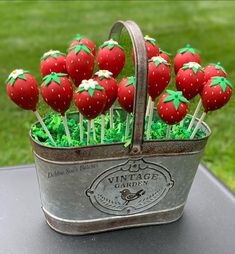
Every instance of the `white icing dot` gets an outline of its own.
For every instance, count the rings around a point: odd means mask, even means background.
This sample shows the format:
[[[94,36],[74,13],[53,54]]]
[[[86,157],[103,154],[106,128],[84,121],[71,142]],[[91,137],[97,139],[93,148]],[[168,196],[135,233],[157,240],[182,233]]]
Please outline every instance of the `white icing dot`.
[[[126,97],[124,97],[124,100],[126,100]]]

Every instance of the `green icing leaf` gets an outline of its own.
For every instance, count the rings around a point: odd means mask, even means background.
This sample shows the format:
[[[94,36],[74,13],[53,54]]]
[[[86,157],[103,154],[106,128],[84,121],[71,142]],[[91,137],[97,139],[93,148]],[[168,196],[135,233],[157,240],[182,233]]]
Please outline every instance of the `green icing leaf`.
[[[111,50],[114,48],[115,44],[108,44],[108,48]]]
[[[107,41],[103,43],[103,44],[98,47],[101,48],[101,49],[107,46],[111,51],[115,46],[116,46],[122,49],[124,48],[118,43],[119,44],[112,43],[111,39],[110,41]]]
[[[103,87],[99,85],[95,85],[95,89],[103,91],[101,90],[105,90],[104,89]]]
[[[182,92],[180,91],[176,91],[176,92],[171,90],[167,90],[167,93],[170,95],[166,97],[163,101],[165,103],[173,101],[174,106],[177,111],[180,105],[180,102],[186,103],[190,103],[189,102],[186,98],[182,96]]]
[[[165,55],[171,56],[172,54],[165,51],[160,48],[159,47],[159,52],[162,53],[167,54]]]
[[[217,70],[221,70],[226,74],[228,73],[226,71],[221,65],[219,61],[215,66],[215,67]]]
[[[51,82],[52,81],[53,81],[60,85],[60,79],[59,77],[67,76],[67,74],[63,73],[55,73],[53,72],[43,78],[43,81],[45,81],[44,84],[44,86],[48,86]]]
[[[94,95],[95,91],[95,89],[90,88],[89,87],[88,92],[91,97]]]
[[[51,80],[50,76],[49,78],[48,76],[45,81],[44,86],[48,86],[50,84]]]
[[[156,39],[152,38],[147,35],[144,37],[144,40],[149,42],[153,45],[156,45],[156,41],[157,43]]]
[[[26,80],[26,78],[24,74],[20,75],[17,77],[23,80]]]
[[[163,102],[169,102],[174,100],[174,96],[172,95],[170,95],[164,99]]]
[[[195,53],[199,53],[199,51],[197,49],[193,48],[192,48],[190,44],[187,44],[185,47],[178,50],[178,53],[184,54],[185,52],[189,52],[194,55]]]
[[[12,79],[14,78],[10,79],[10,83],[12,87],[13,86],[16,80],[17,79]]]
[[[175,98],[174,101],[174,106],[177,111],[180,105],[180,101],[179,98]]]
[[[128,76],[128,81],[125,85],[126,87],[131,85],[135,86],[136,84],[136,78],[134,76],[130,76],[129,78]]]
[[[14,85],[16,81],[17,78],[18,80],[18,78],[22,80],[26,80],[25,81],[27,80],[25,75],[24,75],[25,73],[29,73],[29,71],[25,70],[23,70],[23,74],[18,74],[16,77],[12,77],[10,74],[9,76],[5,82],[6,85],[9,81],[10,83],[10,85],[13,86],[14,86]]]
[[[179,100],[185,103],[189,103],[189,102],[185,97],[181,96],[180,98],[179,96]]]
[[[79,41],[84,38],[85,38],[85,36],[78,34],[76,34],[74,38],[73,37],[72,41]]]
[[[167,66],[171,66],[170,65],[166,60],[162,61],[159,60],[155,60],[154,63],[157,68],[161,63]],[[152,60],[150,59],[150,61],[154,61]]]
[[[57,84],[60,84],[60,80],[58,76],[54,76],[53,79]]]
[[[91,52],[91,49],[83,44],[84,43],[80,43],[80,44],[75,46],[68,49],[68,51],[74,50],[75,54],[77,54],[81,51],[83,51],[87,53],[88,54],[92,53]]]
[[[192,69],[195,74],[200,70],[204,72],[204,71],[203,67],[199,65],[195,66],[192,66],[191,63],[187,63],[183,65],[182,70]]]
[[[233,88],[233,87],[230,81],[223,77],[215,76],[217,77],[213,77],[213,81],[211,82],[210,87],[211,87],[215,86],[220,85],[223,92],[225,92],[225,91],[228,85],[232,90]]]
[[[43,60],[45,60],[49,57],[51,57],[55,59],[60,55],[66,56],[66,54],[59,51],[57,52],[53,52],[52,50],[52,53],[47,55],[47,53],[45,56],[45,54],[40,58],[41,62]]]
[[[77,93],[80,93],[86,90],[85,89],[84,87],[80,87],[77,91]]]

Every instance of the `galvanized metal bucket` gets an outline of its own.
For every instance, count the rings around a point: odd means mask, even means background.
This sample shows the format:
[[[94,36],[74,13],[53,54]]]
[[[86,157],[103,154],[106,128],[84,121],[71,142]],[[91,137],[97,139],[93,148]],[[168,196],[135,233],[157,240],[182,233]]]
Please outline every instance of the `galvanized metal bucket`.
[[[109,37],[118,40],[121,31],[125,26],[131,37],[135,53],[135,73],[137,82],[134,109],[134,118],[131,148],[126,148],[120,143],[83,147],[61,148],[47,147],[35,141],[30,133],[36,165],[41,197],[42,206],[47,222],[54,230],[66,234],[79,235],[137,226],[168,223],[179,219],[182,214],[185,203],[205,146],[210,133],[209,127],[203,123],[201,128],[208,134],[205,138],[197,140],[165,140],[147,141],[143,139],[145,117],[147,73],[147,58],[144,38],[139,28],[133,21],[119,22],[114,24]]]

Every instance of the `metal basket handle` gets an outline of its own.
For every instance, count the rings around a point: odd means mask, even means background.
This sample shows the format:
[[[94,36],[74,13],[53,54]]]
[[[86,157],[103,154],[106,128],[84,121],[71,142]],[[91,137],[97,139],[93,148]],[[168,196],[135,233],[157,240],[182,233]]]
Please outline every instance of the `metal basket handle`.
[[[136,155],[141,153],[142,149],[142,145],[144,137],[145,115],[146,106],[147,88],[148,66],[146,48],[144,38],[140,29],[136,23],[132,21],[117,21],[113,26],[110,32],[109,38],[113,38],[113,39],[118,41],[122,30],[125,27],[129,34],[131,38],[134,50],[135,60],[135,73],[136,81],[135,98],[133,110],[133,124],[132,141],[130,149],[130,153]]]

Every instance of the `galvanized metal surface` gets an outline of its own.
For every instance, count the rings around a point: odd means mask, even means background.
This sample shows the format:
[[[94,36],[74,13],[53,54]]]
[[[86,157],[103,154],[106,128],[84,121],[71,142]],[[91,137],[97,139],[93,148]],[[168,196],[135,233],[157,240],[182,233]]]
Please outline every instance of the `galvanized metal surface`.
[[[143,225],[168,223],[177,220],[181,215],[204,148],[210,133],[209,127],[203,122],[202,129],[208,134],[204,139],[196,140],[143,141],[143,137],[146,97],[147,60],[143,37],[137,25],[130,21],[126,22],[118,21],[111,30],[111,36],[116,40],[123,27],[126,27],[132,39],[136,53],[136,73],[137,83],[136,90],[135,117],[133,129],[132,145],[130,149],[124,148],[122,144],[103,145],[86,147],[66,148],[49,148],[38,143],[31,137],[34,152],[43,210],[49,225],[57,231],[68,234],[83,234]]]

